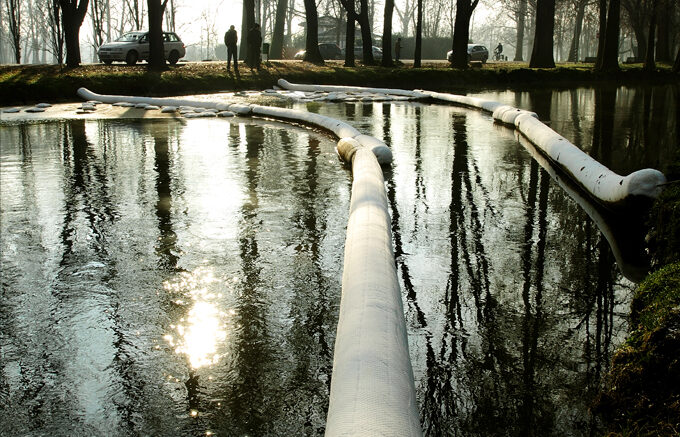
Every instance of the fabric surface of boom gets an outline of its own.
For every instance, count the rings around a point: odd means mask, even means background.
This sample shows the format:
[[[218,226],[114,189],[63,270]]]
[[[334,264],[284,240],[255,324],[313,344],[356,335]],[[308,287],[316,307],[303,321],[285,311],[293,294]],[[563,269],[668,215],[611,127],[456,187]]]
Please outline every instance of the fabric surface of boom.
[[[325,436],[422,436],[400,291],[393,254],[389,215],[382,171],[374,155],[351,140],[346,142],[346,147],[353,158],[353,179],[350,215],[346,236],[341,305],[335,344],[330,400]]]

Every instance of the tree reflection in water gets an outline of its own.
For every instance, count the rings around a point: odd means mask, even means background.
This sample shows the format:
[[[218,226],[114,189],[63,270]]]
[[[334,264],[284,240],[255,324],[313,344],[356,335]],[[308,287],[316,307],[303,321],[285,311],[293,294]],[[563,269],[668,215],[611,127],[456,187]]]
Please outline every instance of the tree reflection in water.
[[[521,435],[588,434],[595,425],[588,413],[588,401],[594,394],[609,356],[614,329],[615,291],[614,282],[618,276],[606,242],[585,213],[560,190],[552,190],[551,177],[516,144],[493,145],[503,151],[503,165],[496,164],[497,174],[490,175],[482,139],[471,138],[469,131],[474,122],[462,111],[452,111],[448,216],[439,215],[431,198],[426,213],[423,198],[418,193],[410,204],[398,190],[412,190],[401,182],[431,180],[442,162],[418,157],[423,143],[432,148],[429,131],[416,128],[416,135],[400,140],[391,135],[391,110],[383,110],[383,140],[394,141],[397,156],[409,147],[414,173],[406,175],[399,157],[392,170],[385,171],[396,258],[407,310],[407,323],[412,323],[411,344],[415,369],[424,431],[428,435]],[[449,265],[439,293],[443,319],[430,304],[431,279],[423,289],[422,263],[441,256],[438,235],[422,236],[422,228],[433,230],[431,223],[445,217]],[[419,107],[413,113],[415,126],[437,119],[439,112],[449,111],[438,107]],[[533,109],[550,114],[550,95],[529,95],[529,100],[543,104]],[[404,223],[403,210],[419,214],[424,224]],[[514,172],[515,184],[505,183],[505,171]],[[574,229],[574,239],[562,236]],[[584,398],[583,387],[589,387]]]

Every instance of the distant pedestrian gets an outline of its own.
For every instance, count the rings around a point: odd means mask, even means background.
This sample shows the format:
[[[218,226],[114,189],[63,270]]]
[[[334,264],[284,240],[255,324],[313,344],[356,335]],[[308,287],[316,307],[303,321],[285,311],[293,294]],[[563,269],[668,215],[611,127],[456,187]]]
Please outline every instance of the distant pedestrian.
[[[255,23],[252,29],[249,30],[248,35],[248,56],[247,58],[248,64],[251,70],[255,69],[260,70],[260,51],[262,43],[262,38],[259,24]]]
[[[238,67],[237,54],[237,46],[238,38],[236,30],[234,25],[231,25],[228,31],[225,33],[224,40],[227,50],[227,70],[230,71],[230,63],[233,56],[234,69],[237,74],[239,73]]]
[[[401,43],[401,37],[398,37],[396,42],[395,45],[395,61],[399,62],[400,61]]]

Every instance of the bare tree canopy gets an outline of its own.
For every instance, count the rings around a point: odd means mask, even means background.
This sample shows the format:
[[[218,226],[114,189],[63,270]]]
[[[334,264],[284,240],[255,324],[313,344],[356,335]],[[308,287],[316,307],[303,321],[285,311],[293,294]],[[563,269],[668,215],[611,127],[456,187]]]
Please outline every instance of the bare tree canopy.
[[[413,57],[416,66],[424,59],[443,59],[448,50],[454,49],[454,64],[460,68],[467,67],[466,44],[485,45],[490,51],[501,42],[505,50],[499,60],[528,61],[540,52],[546,60],[552,51],[552,62],[576,62],[597,57],[596,68],[602,68],[605,40],[613,35],[607,21],[618,5],[618,30],[618,43],[611,48],[610,63],[635,60],[671,64],[680,42],[680,3],[674,0],[575,0],[315,0],[316,26],[317,43],[336,44],[345,51],[345,65],[354,66],[355,55],[368,65],[374,62],[375,46],[382,46],[382,65],[393,66],[395,38],[400,37],[401,56]],[[150,4],[148,0],[0,0],[0,62],[60,62],[65,58],[70,66],[79,65],[82,49],[84,62],[97,61],[96,51],[105,41],[131,30],[158,29],[178,32],[187,46],[186,60],[225,59],[226,49],[219,36],[232,24],[239,27],[232,14],[225,20],[226,11],[241,3],[230,0],[194,5],[188,0],[159,0]],[[243,0],[241,25],[239,29],[242,59],[248,56],[248,32],[255,23],[260,23],[262,40],[270,43],[270,59],[292,58],[294,53],[307,47],[307,23],[312,4],[293,0]],[[647,56],[648,47],[653,47],[652,59]],[[361,46],[361,56],[353,49]],[[551,65],[550,59],[540,65]]]
[[[5,3],[8,16],[8,27],[11,44],[12,49],[14,53],[15,61],[17,64],[21,63],[21,14],[21,9],[22,5],[21,0],[5,0]]]

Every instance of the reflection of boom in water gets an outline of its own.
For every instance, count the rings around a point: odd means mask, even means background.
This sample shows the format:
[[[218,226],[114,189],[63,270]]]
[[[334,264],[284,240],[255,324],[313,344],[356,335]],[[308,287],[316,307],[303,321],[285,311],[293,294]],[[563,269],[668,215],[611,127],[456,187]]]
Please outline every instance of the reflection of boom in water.
[[[621,272],[629,280],[639,282],[643,279],[649,269],[649,262],[644,249],[644,231],[642,214],[637,210],[630,209],[616,213],[603,207],[590,199],[588,195],[557,168],[539,151],[533,143],[520,133],[497,123],[497,131],[504,135],[513,135],[538,163],[558,184],[587,214],[595,223],[608,242]]]

